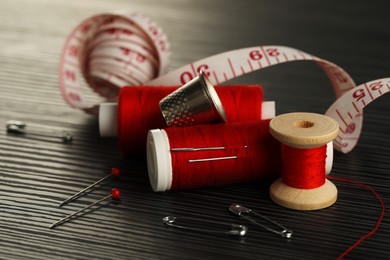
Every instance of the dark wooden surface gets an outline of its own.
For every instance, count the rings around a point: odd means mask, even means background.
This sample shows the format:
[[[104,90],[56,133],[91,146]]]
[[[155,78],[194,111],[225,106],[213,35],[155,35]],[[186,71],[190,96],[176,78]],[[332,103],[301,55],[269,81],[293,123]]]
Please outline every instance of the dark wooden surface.
[[[379,204],[370,192],[350,184],[335,182],[339,190],[339,198],[335,206],[319,211],[303,212],[284,209],[271,202],[268,196],[268,183],[256,183],[155,194],[150,187],[144,159],[121,159],[115,140],[99,139],[97,119],[66,106],[60,95],[57,79],[59,56],[65,38],[76,24],[93,14],[117,9],[141,12],[151,17],[164,28],[172,44],[172,69],[213,54],[242,47],[276,44],[294,47],[336,63],[348,71],[358,84],[390,75],[390,32],[387,1],[224,1],[199,0],[195,1],[119,0],[104,1],[80,0],[55,1],[1,0],[0,5],[0,126],[10,119],[22,120],[35,126],[46,126],[48,130],[71,131],[75,136],[74,143],[67,145],[44,139],[30,139],[6,135],[5,126],[0,128],[0,259],[178,259],[260,259],[264,258],[299,259],[334,259],[359,238],[373,228],[380,213]],[[354,179],[370,185],[382,196],[386,205],[390,204],[390,142],[389,97],[384,96],[366,109],[362,137],[356,149],[348,155],[336,154],[332,175]],[[308,62],[283,64],[235,80],[241,83],[258,83],[264,86],[266,100],[277,100],[277,113],[300,111],[324,113],[334,98],[329,81],[317,66]],[[168,215],[228,223],[240,221],[226,210],[231,202],[238,202],[266,215],[294,230],[294,237],[289,241],[249,224],[250,232],[245,239],[209,235],[172,229],[163,225],[162,217]],[[390,218],[386,216],[378,232],[348,255],[352,259],[390,259]],[[47,228],[52,222],[107,194],[113,186],[121,187],[123,194],[120,204],[107,203],[53,230]],[[122,176],[103,185],[71,204],[59,209],[58,202],[108,173],[110,168],[117,165],[122,169]]]

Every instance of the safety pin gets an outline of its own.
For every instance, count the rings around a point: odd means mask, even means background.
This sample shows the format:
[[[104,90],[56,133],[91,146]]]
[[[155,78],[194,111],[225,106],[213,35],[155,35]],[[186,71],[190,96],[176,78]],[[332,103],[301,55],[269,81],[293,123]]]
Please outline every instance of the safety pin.
[[[267,217],[260,214],[250,209],[245,207],[238,204],[234,204],[230,205],[229,210],[233,213],[245,219],[250,221],[255,224],[260,226],[271,232],[278,234],[285,238],[291,238],[293,233],[293,231],[286,228],[282,225],[272,220]],[[282,229],[281,231],[278,231],[274,229],[260,223],[247,216],[243,215],[243,213],[251,213],[257,216],[262,218],[267,221]]]
[[[247,226],[236,224],[231,224],[230,226],[230,230],[224,231],[205,229],[207,228],[199,228],[184,226],[176,224],[176,220],[177,218],[173,216],[167,216],[163,218],[163,223],[166,225],[177,228],[185,230],[197,231],[198,232],[224,234],[236,236],[241,237],[245,236],[248,230]]]
[[[16,134],[18,134],[27,135],[25,134],[39,136],[56,138],[60,138],[61,139],[63,143],[68,143],[72,142],[73,138],[73,136],[69,133],[65,133],[62,135],[54,135],[36,131],[26,131],[26,125],[24,122],[13,120],[9,120],[6,124],[7,133]]]

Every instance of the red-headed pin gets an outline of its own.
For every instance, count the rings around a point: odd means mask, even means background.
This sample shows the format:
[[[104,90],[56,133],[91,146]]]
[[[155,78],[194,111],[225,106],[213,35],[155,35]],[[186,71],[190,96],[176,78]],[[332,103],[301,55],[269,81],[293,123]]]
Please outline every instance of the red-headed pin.
[[[59,207],[60,207],[76,199],[83,193],[87,190],[93,187],[107,179],[113,176],[115,176],[116,177],[120,175],[120,170],[117,168],[112,168],[111,170],[111,174],[108,175],[99,180],[85,188],[73,195],[61,203],[60,203]]]
[[[108,199],[111,198],[115,200],[119,200],[120,196],[120,190],[116,188],[113,188],[110,194],[95,202],[81,209],[80,210],[57,221],[51,225],[50,224],[49,228],[53,228],[64,223],[65,222],[81,212],[82,212],[102,202],[103,201]]]

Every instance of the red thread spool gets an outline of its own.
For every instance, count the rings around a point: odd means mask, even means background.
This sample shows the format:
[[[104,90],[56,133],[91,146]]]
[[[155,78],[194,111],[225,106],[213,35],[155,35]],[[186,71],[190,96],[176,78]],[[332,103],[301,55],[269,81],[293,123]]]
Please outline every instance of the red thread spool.
[[[145,143],[148,131],[157,128],[165,128],[166,124],[160,110],[159,104],[160,100],[179,87],[149,87],[143,86],[141,87],[128,87],[122,88],[119,96],[118,107],[118,134],[120,147],[123,155],[141,155],[145,153]],[[267,102],[267,109],[268,115],[263,116],[262,90],[260,86],[225,86],[223,87],[215,87],[217,93],[225,110],[228,122],[259,120],[263,117],[269,118],[273,117],[274,111],[274,102]]]
[[[269,120],[260,121],[242,122],[208,125],[202,125],[179,128],[168,128],[164,130],[157,129],[149,131],[147,144],[148,168],[150,181],[154,191],[163,191],[177,189],[186,189],[209,186],[216,186],[265,179],[271,179],[279,176],[280,154],[280,144],[269,134]],[[196,148],[192,150],[187,148]]]
[[[288,208],[302,210],[312,210],[321,209],[329,206],[336,202],[337,198],[337,189],[334,184],[325,178],[325,171],[323,166],[327,157],[325,144],[336,138],[339,127],[336,121],[329,117],[322,115],[310,113],[291,113],[275,117],[270,123],[270,133],[278,140],[282,143],[281,155],[282,159],[282,177],[271,185],[270,190],[270,197],[275,203]]]

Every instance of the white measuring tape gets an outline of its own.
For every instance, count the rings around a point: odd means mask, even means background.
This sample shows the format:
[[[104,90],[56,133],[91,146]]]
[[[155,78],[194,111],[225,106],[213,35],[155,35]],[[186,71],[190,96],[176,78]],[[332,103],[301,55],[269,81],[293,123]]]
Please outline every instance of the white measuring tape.
[[[164,73],[168,63],[170,54],[170,48],[165,34],[158,25],[145,16],[138,14],[111,13],[93,16],[80,24],[75,28],[67,39],[61,55],[59,71],[59,81],[61,92],[66,102],[72,107],[84,110],[89,113],[97,113],[97,106],[88,105],[82,95],[81,82],[85,81],[95,92],[109,100],[116,100],[120,87],[127,85],[140,85]]]
[[[166,86],[180,85],[184,84],[196,76],[201,70],[205,72],[212,84],[217,85],[229,80],[254,71],[282,63],[296,61],[314,61],[321,67],[331,80],[336,96],[336,100],[325,114],[336,120],[340,126],[340,132],[334,143],[335,148],[344,153],[351,151],[357,143],[361,132],[363,116],[362,111],[364,107],[377,98],[390,91],[390,78],[371,81],[357,87],[348,73],[338,66],[330,62],[299,50],[283,46],[258,46],[235,50],[208,57],[185,66],[164,75],[169,60],[170,50],[166,35],[158,25],[145,16],[136,13],[130,14],[113,13],[94,16],[84,21],[75,28],[66,41],[61,57],[59,72],[59,81],[62,94],[66,102],[72,107],[81,109],[89,113],[97,113],[97,107],[86,104],[81,91],[80,82],[85,81],[95,92],[111,101],[115,101],[120,87],[129,85]]]

